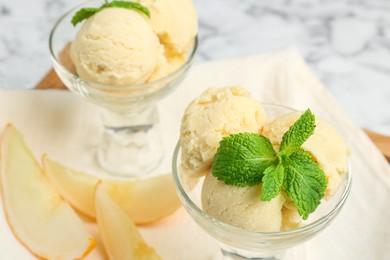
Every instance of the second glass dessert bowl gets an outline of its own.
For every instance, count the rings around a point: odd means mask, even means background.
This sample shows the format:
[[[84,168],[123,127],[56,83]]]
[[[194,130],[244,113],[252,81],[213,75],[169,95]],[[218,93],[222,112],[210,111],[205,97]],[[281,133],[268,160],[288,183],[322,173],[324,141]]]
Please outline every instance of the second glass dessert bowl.
[[[174,152],[172,165],[173,171],[173,176],[179,196],[185,209],[201,228],[220,242],[222,259],[262,259],[273,260],[282,259],[287,250],[308,240],[317,234],[331,223],[341,210],[350,192],[352,177],[350,169],[343,175],[339,188],[331,198],[322,201],[314,213],[311,214],[307,220],[303,221],[301,227],[287,231],[273,232],[261,232],[246,230],[225,223],[209,215],[202,210],[201,199],[201,191],[204,178],[196,179],[189,177],[181,166],[181,158],[180,143],[179,141]],[[271,119],[284,113],[291,112],[292,109],[282,106],[270,104],[263,104],[264,108]]]
[[[112,86],[99,84],[81,79],[77,74],[69,56],[70,45],[78,30],[71,23],[72,17],[80,8],[101,6],[102,1],[89,1],[74,8],[61,17],[52,30],[49,39],[49,46],[54,68],[62,82],[72,91],[87,101],[96,105],[101,109],[102,119],[104,127],[104,133],[97,150],[98,163],[108,172],[115,175],[132,177],[147,174],[157,167],[162,159],[164,151],[162,146],[158,120],[157,102],[176,88],[185,77],[192,64],[197,47],[197,37],[193,38],[192,45],[188,51],[186,61],[177,70],[162,78],[148,83],[125,86]]]

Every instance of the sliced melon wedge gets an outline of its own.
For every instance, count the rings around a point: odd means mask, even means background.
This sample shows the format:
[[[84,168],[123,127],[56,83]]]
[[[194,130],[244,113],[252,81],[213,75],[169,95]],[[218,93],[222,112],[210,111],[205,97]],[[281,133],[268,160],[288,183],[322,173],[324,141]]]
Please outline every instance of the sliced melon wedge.
[[[36,256],[47,259],[74,259],[82,257],[89,253],[94,246],[94,239],[88,234],[84,225],[80,218],[68,204],[62,200],[55,190],[43,175],[40,167],[36,161],[32,153],[24,142],[22,136],[12,125],[8,125],[5,130],[1,142],[1,159],[0,164],[1,178],[1,189],[4,211],[8,222],[17,239]]]
[[[150,223],[171,214],[177,210],[181,205],[180,199],[178,197],[171,174],[165,174],[147,178],[131,181],[121,182],[106,180],[102,180],[102,185],[113,200],[125,211],[132,221],[138,224]]]
[[[60,195],[79,211],[89,217],[95,219],[94,198],[95,188],[99,180],[98,178],[94,177],[83,172],[73,170],[62,165],[56,162],[51,160],[45,155],[43,155],[42,160],[42,164],[44,173],[48,178],[49,180],[54,186]]]
[[[109,196],[101,184],[98,184],[95,195],[95,199],[96,217],[100,235],[110,260],[136,259],[141,260],[153,260],[161,259],[152,247],[149,246],[144,240],[134,224],[127,215]]]
[[[123,209],[133,222],[137,224],[142,224],[152,222],[171,214],[180,207],[181,204],[176,192],[173,180],[170,174],[165,174],[142,179],[126,180],[110,180],[106,179],[102,180],[102,185],[114,201]],[[91,217],[95,218],[94,202],[94,189],[100,180],[98,178],[83,172],[73,170],[54,161],[49,159],[47,156],[43,156],[42,161],[45,174],[53,184],[61,195],[65,199],[76,208],[83,213]]]

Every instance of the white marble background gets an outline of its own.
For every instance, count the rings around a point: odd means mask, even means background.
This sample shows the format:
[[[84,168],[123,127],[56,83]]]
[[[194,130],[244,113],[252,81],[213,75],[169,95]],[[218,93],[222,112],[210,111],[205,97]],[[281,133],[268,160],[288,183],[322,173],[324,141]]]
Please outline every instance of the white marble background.
[[[205,0],[194,0],[199,16],[199,27],[200,44],[196,62],[225,58],[243,56],[291,45],[297,46],[311,67],[359,126],[390,135],[390,0]],[[0,0],[0,88],[33,88],[51,67],[48,50],[48,36],[51,28],[55,22],[66,10],[80,2],[76,0],[20,0],[12,1]]]

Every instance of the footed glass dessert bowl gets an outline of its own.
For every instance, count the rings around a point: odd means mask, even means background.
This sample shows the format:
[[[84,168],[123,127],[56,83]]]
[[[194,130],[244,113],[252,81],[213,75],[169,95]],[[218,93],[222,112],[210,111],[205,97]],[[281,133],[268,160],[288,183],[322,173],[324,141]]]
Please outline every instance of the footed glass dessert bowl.
[[[174,152],[172,164],[174,181],[176,185],[177,191],[184,207],[191,217],[196,221],[198,225],[210,235],[219,241],[221,249],[221,259],[282,259],[288,249],[303,243],[319,233],[322,230],[329,226],[341,210],[350,192],[352,177],[350,169],[343,175],[339,186],[335,193],[329,198],[323,199],[317,209],[311,214],[307,220],[303,220],[300,227],[288,231],[272,232],[260,232],[247,230],[227,224],[209,215],[202,209],[201,200],[201,193],[204,177],[197,178],[189,176],[186,171],[181,165],[181,150],[179,141]],[[270,104],[262,104],[265,110],[271,120],[275,117],[281,114],[293,111],[292,109],[282,106]]]
[[[104,127],[104,133],[99,144],[96,150],[98,161],[102,168],[111,174],[126,177],[134,177],[147,174],[157,167],[161,161],[164,153],[160,137],[159,118],[156,106],[158,101],[170,93],[182,82],[191,66],[197,47],[197,37],[195,36],[187,53],[185,62],[173,72],[159,79],[146,83],[133,85],[115,86],[100,84],[82,79],[78,75],[70,57],[70,46],[78,31],[71,23],[72,18],[77,11],[84,7],[99,7],[104,2],[94,0],[82,4],[74,8],[61,17],[55,25],[50,34],[49,43],[50,52],[55,71],[64,84],[73,92],[84,99],[100,108]]]

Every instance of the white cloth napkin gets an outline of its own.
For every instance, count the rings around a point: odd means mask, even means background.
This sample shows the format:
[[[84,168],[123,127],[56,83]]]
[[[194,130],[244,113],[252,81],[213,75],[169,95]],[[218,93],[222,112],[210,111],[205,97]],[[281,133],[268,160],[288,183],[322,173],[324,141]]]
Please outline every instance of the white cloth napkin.
[[[304,244],[289,251],[285,259],[390,259],[390,227],[388,223],[390,219],[390,167],[379,151],[362,131],[354,124],[317,79],[307,66],[296,49],[291,48],[238,59],[217,61],[196,65],[192,68],[188,76],[175,92],[160,102],[159,109],[164,143],[166,150],[164,162],[157,172],[170,172],[171,156],[179,135],[180,119],[186,106],[207,87],[237,85],[247,88],[260,102],[277,103],[303,110],[310,107],[314,113],[334,124],[345,137],[352,150],[351,164],[353,175],[353,184],[351,193],[344,208],[334,222],[317,236]],[[48,153],[49,157],[74,168],[99,173],[94,156],[94,147],[102,130],[97,109],[72,93],[64,91],[9,91],[1,90],[0,95],[0,130],[11,121],[22,133],[38,160],[43,153]],[[173,215],[150,226],[145,226],[140,228],[144,237],[160,254],[165,259],[219,259],[219,250],[217,242],[198,227],[182,208]],[[1,209],[0,216],[0,259],[35,259],[14,237],[7,224]],[[102,253],[96,250],[87,259],[103,259]],[[95,233],[96,229],[93,223],[88,223],[91,232]]]

